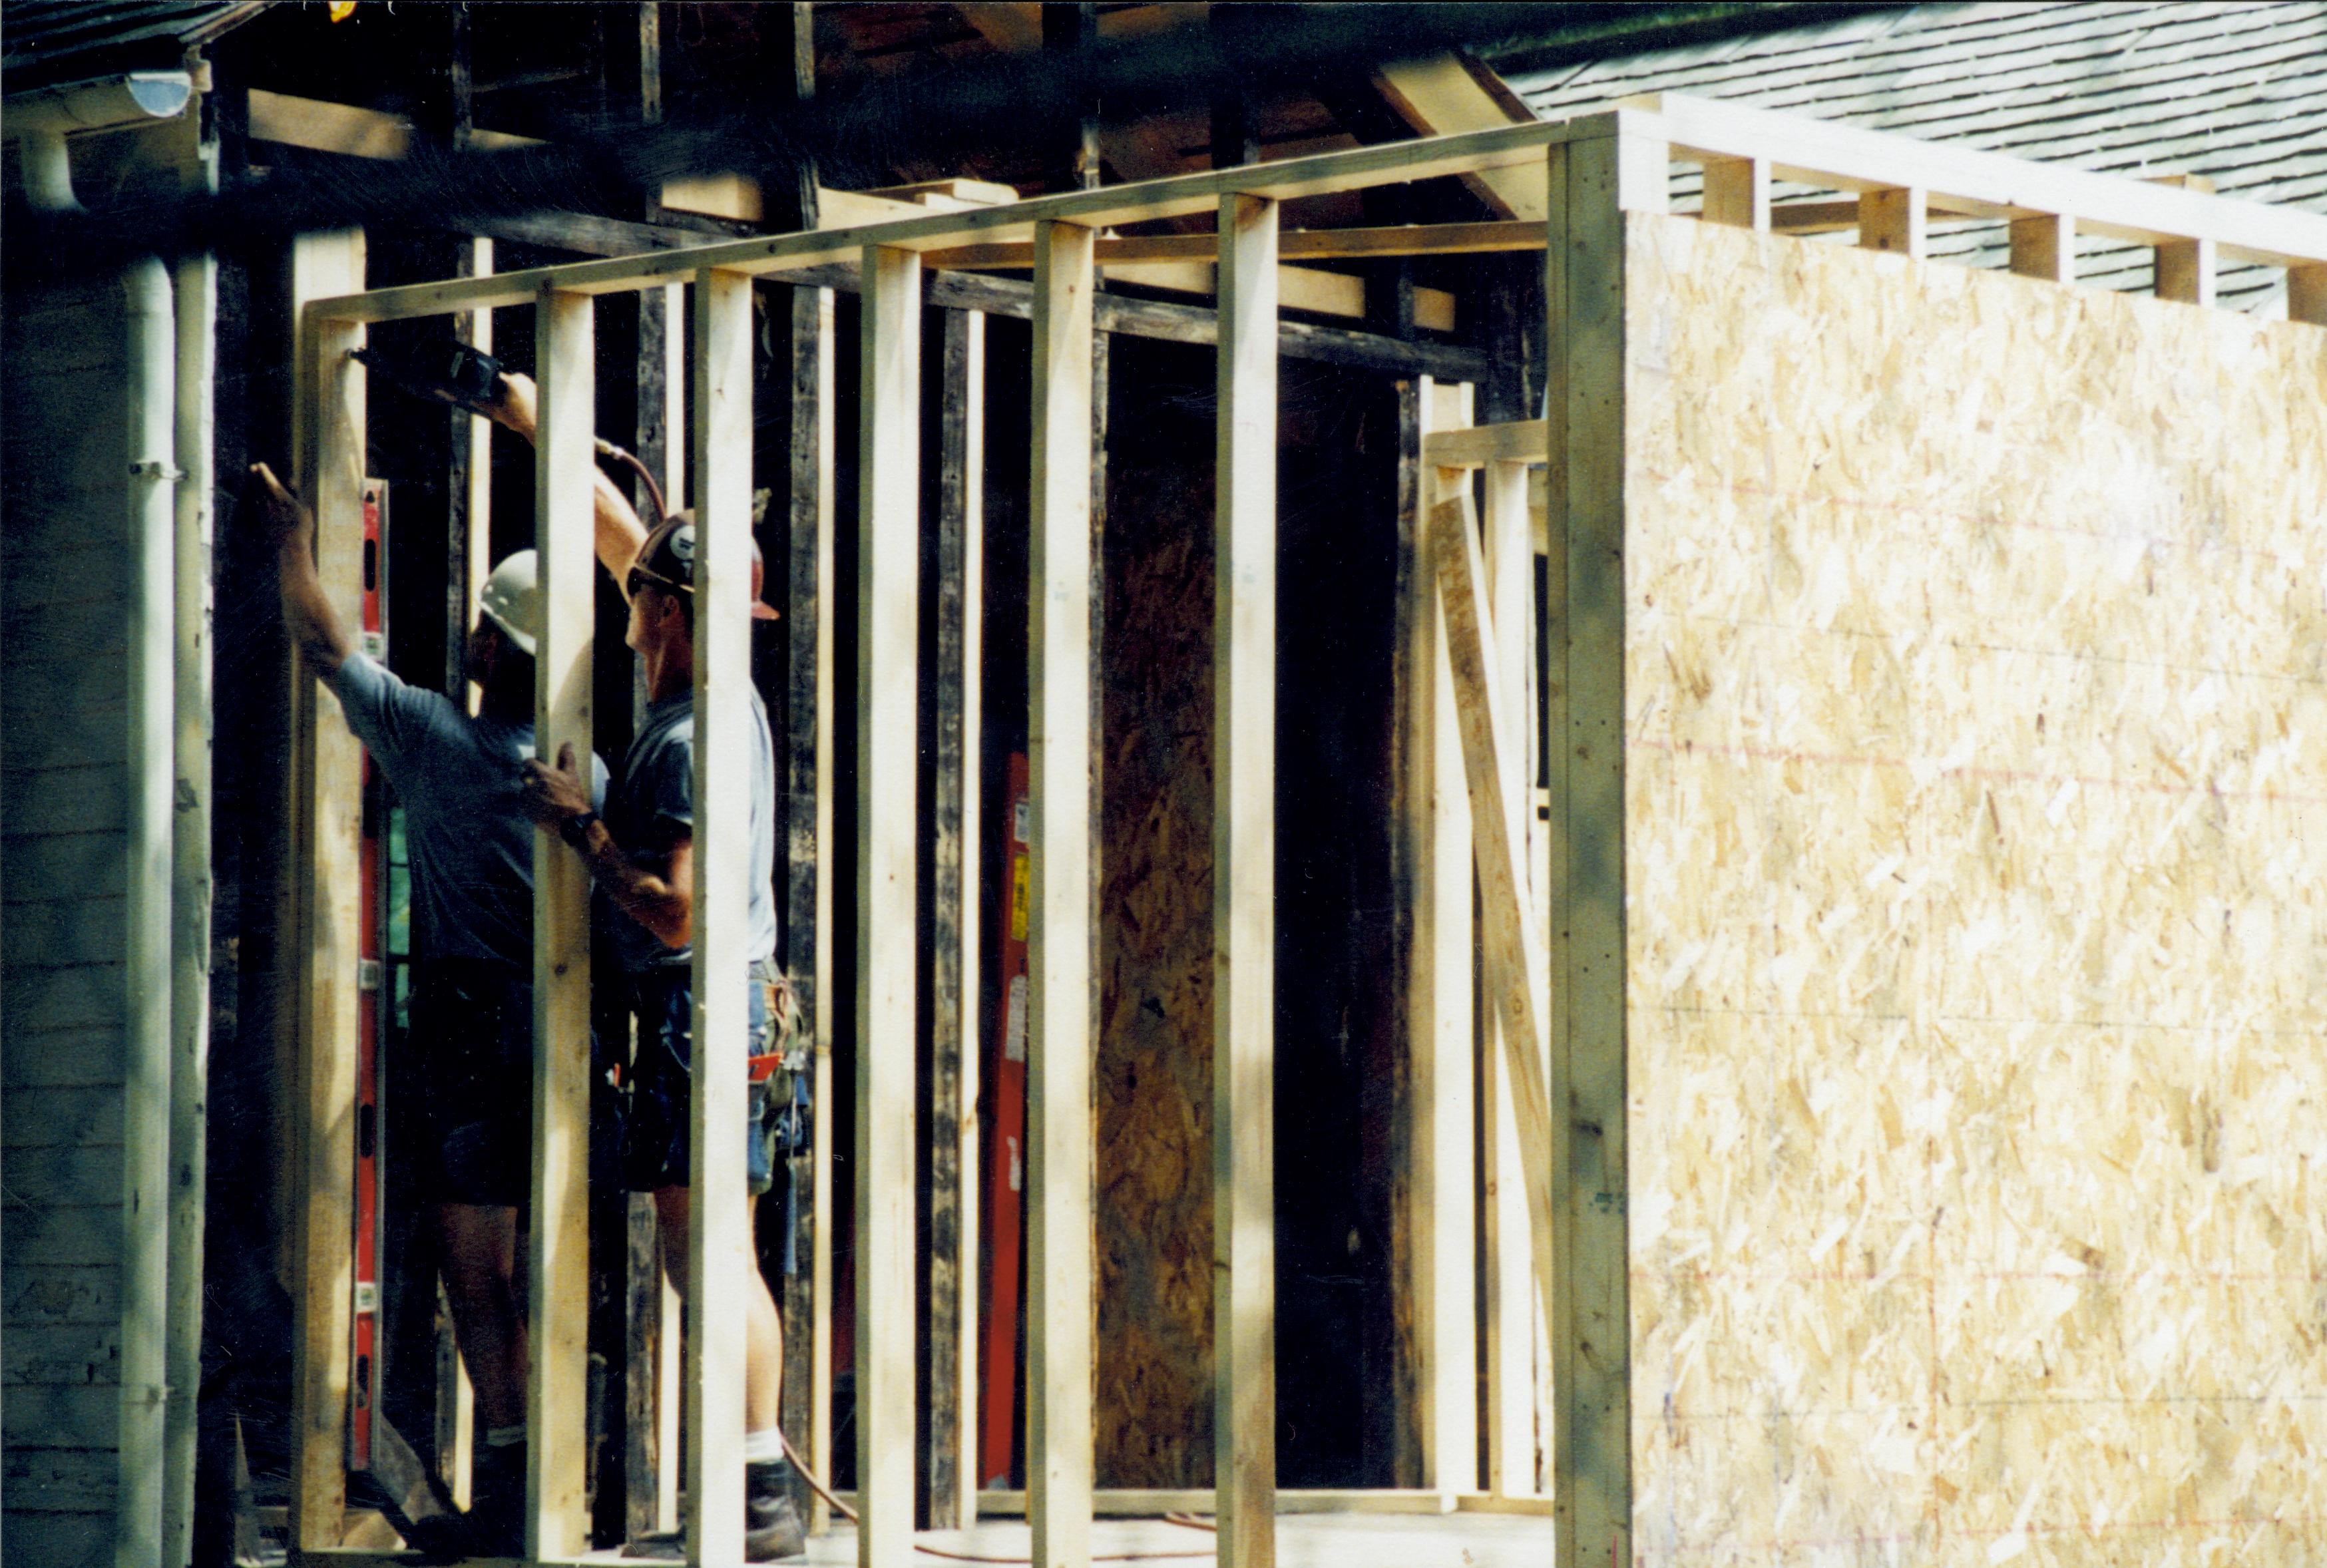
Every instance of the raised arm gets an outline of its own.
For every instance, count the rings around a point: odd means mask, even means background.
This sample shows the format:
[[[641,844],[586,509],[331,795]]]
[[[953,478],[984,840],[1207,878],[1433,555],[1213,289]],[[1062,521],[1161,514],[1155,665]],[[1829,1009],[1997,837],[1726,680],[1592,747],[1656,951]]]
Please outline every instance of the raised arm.
[[[278,481],[266,463],[253,464],[249,490],[260,500],[264,521],[276,549],[282,610],[287,631],[316,676],[329,681],[353,650],[352,641],[323,592],[314,560],[314,525],[312,512]]]
[[[631,505],[613,481],[593,464],[594,538],[596,555],[627,601],[629,571],[645,540],[647,531]],[[492,419],[533,443],[537,429],[537,394],[535,381],[519,372],[503,372]]]

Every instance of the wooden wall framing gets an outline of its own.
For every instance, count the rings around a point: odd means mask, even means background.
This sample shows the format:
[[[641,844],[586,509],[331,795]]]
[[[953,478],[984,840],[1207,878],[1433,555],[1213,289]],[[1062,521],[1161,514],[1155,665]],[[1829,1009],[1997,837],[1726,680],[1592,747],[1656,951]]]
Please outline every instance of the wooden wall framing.
[[[362,755],[332,695],[299,669],[294,671],[292,832],[301,873],[294,885],[293,929],[306,939],[282,945],[296,965],[294,1130],[293,1342],[294,1359],[291,1524],[297,1548],[339,1545],[345,1499],[344,1455],[352,1338],[355,1120]],[[319,577],[343,625],[360,625],[365,384],[349,353],[365,341],[361,328],[315,311],[315,299],[363,284],[365,250],[361,232],[303,237],[294,249],[292,291],[294,322],[294,446],[299,487],[315,509]]]
[[[1030,888],[1028,938],[1027,1122],[1026,1470],[1036,1568],[1074,1568],[1089,1561],[1093,1463],[1091,1367],[1095,1339],[1090,1196],[1094,1165],[1090,1088],[1098,1011],[1096,868],[1099,798],[1091,723],[1095,679],[1091,631],[1098,562],[1091,541],[1092,301],[1096,284],[1091,229],[1046,220],[1035,229],[1029,619]]]
[[[1220,1561],[1229,1568],[1270,1568],[1274,1563],[1276,1420],[1274,1157],[1276,635],[1276,367],[1277,202],[1241,194],[1224,196],[1219,218],[1221,338],[1218,372],[1213,751],[1213,1081],[1215,1452]]]
[[[591,999],[589,877],[580,860],[552,834],[535,834],[533,1167],[529,1266],[531,1377],[528,1402],[528,1545],[536,1559],[573,1553],[583,1545],[588,1293],[569,1288],[588,1268],[588,1155]],[[591,755],[595,559],[593,548],[595,358],[592,299],[547,289],[535,307],[541,424],[536,447],[536,487],[542,502],[537,547],[542,616],[536,653],[536,755],[553,763],[565,744],[580,758]]]
[[[689,468],[697,523],[694,781],[696,842],[706,845],[750,844],[752,723],[747,606],[751,557],[753,294],[748,279],[706,268],[693,278]],[[742,1554],[743,1396],[743,1321],[739,1300],[707,1284],[755,1268],[744,1191],[745,1083],[738,1074],[692,1073],[689,1246],[684,1379],[687,1420],[684,1526],[691,1561],[725,1561]],[[692,976],[694,1039],[704,1043],[746,1038],[746,929],[748,854],[705,853],[693,855]]]
[[[1470,425],[1474,388],[1419,378],[1407,390],[1413,453],[1404,475],[1400,674],[1404,705],[1396,879],[1406,890],[1404,965],[1409,1117],[1403,1283],[1407,1297],[1416,1479],[1449,1498],[1478,1489],[1473,1195],[1474,1002],[1469,800],[1459,784],[1463,762],[1427,518],[1446,490],[1444,471],[1424,458],[1434,434]]]
[[[898,1133],[915,1125],[916,822],[921,263],[911,251],[874,247],[864,257],[861,375],[858,709],[858,853],[855,1321],[860,1561],[867,1568],[901,1568],[911,1560],[914,1510],[915,1400],[914,1159],[911,1139]]]
[[[696,720],[699,835],[720,843],[748,831],[739,686],[750,477],[751,277],[829,283],[841,266],[863,294],[857,1244],[860,1561],[898,1566],[912,1549],[914,1403],[911,1153],[891,1135],[916,1115],[913,1052],[920,311],[925,275],[978,247],[1031,245],[1034,375],[1030,686],[1033,773],[1028,1506],[1039,1568],[1090,1561],[1092,1059],[1097,789],[1092,714],[1092,353],[1097,229],[1118,222],[1218,210],[1220,324],[1216,960],[1222,1556],[1238,1565],[1273,1560],[1271,1212],[1267,1203],[1276,215],[1285,200],[1408,180],[1541,172],[1545,223],[1511,226],[1514,247],[1545,246],[1549,391],[1542,418],[1472,427],[1452,389],[1417,382],[1407,406],[1399,873],[1406,879],[1409,1031],[1418,1108],[1408,1176],[1425,1506],[1531,1509],[1519,1452],[1528,1442],[1511,1386],[1533,1331],[1509,1274],[1524,1255],[1547,1328],[1562,1565],[1630,1559],[1638,1425],[1632,1400],[1627,984],[1627,215],[1661,213],[1676,160],[1711,169],[1712,223],[1764,230],[1771,179],[1808,180],[1849,192],[1862,244],[1914,266],[1933,212],[2015,225],[2014,270],[2059,282],[2067,236],[2078,229],[2126,238],[2160,250],[2159,294],[2202,303],[2222,257],[2285,266],[2300,321],[2327,315],[2327,219],[1676,98],[1557,124],[1530,125],[1074,192],[971,210],[364,293],[359,238],[302,243],[298,361],[303,471],[320,519],[328,592],[349,594],[357,558],[364,386],[345,357],[365,323],[539,303],[546,518],[576,528],[562,453],[585,463],[588,295],[685,284],[695,322],[691,464],[705,530]],[[306,705],[295,1545],[328,1558],[341,1522],[350,1142],[355,745],[323,697]],[[724,1560],[739,1550],[742,1322],[733,1302],[695,1292],[688,1304],[689,1551]],[[1471,1260],[1472,953],[1483,952],[1483,999],[1501,1046],[1478,1090],[1497,1184],[1523,1188],[1524,1235],[1506,1205],[1495,1217],[1493,1423],[1485,1498],[1478,1496]],[[741,1081],[699,1075],[695,1093],[694,1278],[749,1265],[737,1201]],[[708,983],[739,970],[744,907],[740,856],[696,858],[696,1037],[740,1032],[742,994]],[[1529,649],[1522,466],[1546,466],[1550,679],[1531,695],[1522,670]],[[556,1442],[534,1454],[531,1550],[555,1554],[578,1528],[578,1461]],[[569,1085],[548,1063],[575,976],[543,974],[544,1149],[577,1133]],[[552,672],[571,668],[588,625],[550,634],[543,665],[543,740],[587,736],[583,706]],[[1547,728],[1551,846],[1529,854],[1524,770],[1531,725]],[[572,1162],[545,1160],[535,1209],[554,1237],[575,1191]],[[538,1355],[533,1410],[547,1421],[572,1406],[570,1363]],[[577,541],[551,546],[550,593],[586,592]],[[580,1266],[569,1248],[543,1248],[535,1267],[545,1286]],[[810,591],[830,600],[828,530],[818,521]],[[820,1054],[828,906],[815,891]],[[1502,237],[1442,235],[1437,249],[1502,247]],[[1487,468],[1484,537],[1471,471]],[[573,901],[554,872],[545,911]],[[828,830],[827,790],[816,801],[817,846]]]

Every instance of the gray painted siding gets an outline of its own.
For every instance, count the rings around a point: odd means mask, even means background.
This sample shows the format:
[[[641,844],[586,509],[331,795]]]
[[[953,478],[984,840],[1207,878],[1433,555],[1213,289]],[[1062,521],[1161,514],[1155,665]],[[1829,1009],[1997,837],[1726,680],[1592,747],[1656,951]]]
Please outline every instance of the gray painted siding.
[[[120,1311],[127,672],[123,635],[128,500],[122,294],[109,284],[10,301],[0,352],[0,470],[6,481],[0,517],[0,1159],[5,1159],[5,1208],[0,1212],[0,1504],[6,1509],[0,1554],[5,1568],[69,1568],[112,1562],[120,1405]]]
[[[2093,170],[2139,176],[2179,173],[2210,176],[2222,194],[2327,212],[2327,0],[2227,4],[2181,0],[2154,4],[1993,4],[1924,5],[1836,24],[1509,76],[1510,85],[1542,117],[1561,119],[1641,92],[1678,91]],[[2151,251],[2088,239],[2081,248],[2080,276],[2100,286],[2143,291],[2152,284]],[[2000,224],[1933,225],[1932,255],[2001,268],[2007,243]],[[2223,303],[2283,316],[2284,275],[2276,269],[2226,265],[2220,284]],[[1675,182],[1676,208],[1695,210],[1698,183],[1693,173]]]

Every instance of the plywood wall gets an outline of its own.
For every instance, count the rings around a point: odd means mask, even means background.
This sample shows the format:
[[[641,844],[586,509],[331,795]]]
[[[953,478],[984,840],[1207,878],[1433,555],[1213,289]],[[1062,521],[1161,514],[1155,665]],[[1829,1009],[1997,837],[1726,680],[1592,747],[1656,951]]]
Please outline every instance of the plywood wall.
[[[1205,1487],[1212,1482],[1211,877],[1212,493],[1209,463],[1111,464],[1107,621],[1103,649],[1104,801],[1100,951],[1102,1007],[1096,1068],[1098,1293],[1097,1476],[1100,1486]]]
[[[2327,1562],[2327,331],[1652,217],[1631,219],[1627,252],[1627,847],[1635,1558],[1645,1563],[2185,1563]]]

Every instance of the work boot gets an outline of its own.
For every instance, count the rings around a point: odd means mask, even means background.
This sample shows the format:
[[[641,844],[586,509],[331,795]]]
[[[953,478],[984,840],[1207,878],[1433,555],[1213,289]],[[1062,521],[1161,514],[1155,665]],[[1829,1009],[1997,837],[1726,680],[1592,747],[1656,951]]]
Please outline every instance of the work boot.
[[[417,1554],[417,1562],[425,1565],[453,1564],[484,1553],[465,1513],[447,1511],[397,1524],[409,1549]]]
[[[479,1554],[519,1557],[525,1556],[524,1513],[527,1484],[528,1444],[522,1442],[498,1445],[480,1443],[474,1451],[472,1471],[472,1503],[466,1518]]]
[[[806,1549],[805,1526],[790,1498],[786,1480],[791,1467],[781,1461],[746,1465],[744,1556],[747,1562],[767,1562],[805,1554]]]
[[[773,1462],[746,1466],[744,1557],[747,1562],[767,1562],[803,1555],[806,1550],[805,1526],[786,1489],[787,1466]],[[650,1532],[633,1538],[622,1547],[621,1556],[633,1560],[683,1561],[685,1556],[684,1530]]]

